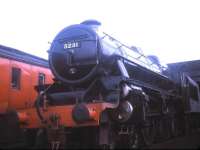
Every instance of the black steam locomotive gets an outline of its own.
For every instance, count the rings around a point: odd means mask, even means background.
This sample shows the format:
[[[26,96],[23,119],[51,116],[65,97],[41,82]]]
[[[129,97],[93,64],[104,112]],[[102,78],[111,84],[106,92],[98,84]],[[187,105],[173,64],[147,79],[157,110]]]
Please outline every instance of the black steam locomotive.
[[[55,38],[52,43],[49,53],[49,61],[50,67],[55,77],[55,81],[53,85],[45,85],[45,87],[37,87],[41,94],[36,102],[37,113],[42,122],[47,122],[40,108],[48,103],[48,106],[59,108],[59,106],[71,106],[65,108],[71,110],[65,113],[66,118],[72,118],[71,122],[61,123],[60,126],[64,127],[64,130],[70,133],[65,135],[67,140],[61,143],[66,146],[70,143],[77,143],[72,146],[78,145],[80,148],[85,146],[92,147],[101,146],[109,148],[118,147],[126,147],[131,148],[141,146],[148,145],[156,141],[167,139],[174,136],[185,134],[189,128],[187,117],[191,115],[186,115],[186,109],[188,105],[189,98],[184,98],[184,94],[188,89],[183,86],[183,82],[175,82],[171,74],[170,70],[162,67],[156,57],[147,57],[135,47],[128,47],[109,35],[103,32],[100,27],[101,23],[94,20],[87,20],[80,24],[72,25],[62,30]],[[188,77],[179,75],[188,83],[191,83],[191,87],[196,88],[198,87],[192,82],[189,82]],[[100,109],[95,106],[101,104],[106,109]],[[53,116],[52,122],[59,118],[59,112],[57,117]],[[96,111],[96,123],[94,123],[94,115]],[[192,109],[187,109],[189,114]],[[96,107],[91,109],[91,105]]]

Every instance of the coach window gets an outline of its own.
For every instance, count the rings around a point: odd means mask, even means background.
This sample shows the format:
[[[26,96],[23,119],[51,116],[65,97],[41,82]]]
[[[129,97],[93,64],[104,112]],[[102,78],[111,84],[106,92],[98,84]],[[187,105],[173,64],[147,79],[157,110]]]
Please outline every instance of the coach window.
[[[39,73],[38,84],[40,85],[44,85],[45,83],[45,74],[41,73]]]
[[[12,68],[12,76],[11,85],[13,89],[20,89],[20,82],[21,70],[18,68]]]

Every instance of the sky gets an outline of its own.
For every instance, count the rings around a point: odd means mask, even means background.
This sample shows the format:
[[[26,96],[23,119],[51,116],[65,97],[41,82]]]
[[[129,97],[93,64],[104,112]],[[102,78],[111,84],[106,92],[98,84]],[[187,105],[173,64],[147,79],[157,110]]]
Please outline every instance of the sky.
[[[50,48],[50,44],[58,32],[67,26],[80,23],[81,22],[88,19],[95,19],[101,22],[103,30],[107,33],[110,34],[122,42],[130,46],[140,47],[146,55],[154,54],[158,56],[162,62],[167,63],[200,59],[200,0],[0,0],[0,44],[3,45],[21,50],[44,58],[48,58],[47,50]]]

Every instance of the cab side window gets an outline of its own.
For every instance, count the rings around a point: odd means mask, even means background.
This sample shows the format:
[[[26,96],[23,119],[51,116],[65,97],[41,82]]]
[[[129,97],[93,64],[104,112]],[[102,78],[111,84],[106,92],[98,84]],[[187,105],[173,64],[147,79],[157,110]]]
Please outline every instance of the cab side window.
[[[11,85],[13,89],[18,89],[19,91],[20,87],[20,82],[21,74],[21,70],[22,69],[18,68],[13,67],[12,70],[12,74]]]
[[[197,87],[196,87],[190,83],[189,84],[189,92],[192,99],[198,101],[199,97],[198,99],[198,92],[199,92]]]
[[[39,73],[38,80],[38,84],[40,85],[44,85],[45,83],[45,74],[43,73]]]

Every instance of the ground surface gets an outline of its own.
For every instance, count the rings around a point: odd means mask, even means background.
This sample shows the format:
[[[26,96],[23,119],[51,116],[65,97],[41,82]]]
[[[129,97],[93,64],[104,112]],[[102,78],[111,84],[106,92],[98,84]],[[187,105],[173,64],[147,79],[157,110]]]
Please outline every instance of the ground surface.
[[[146,149],[198,149],[200,150],[200,130],[198,131],[193,133],[189,135],[175,138],[158,144],[155,144],[147,148],[143,148]],[[16,147],[13,145],[11,145],[5,148],[6,149],[12,147]],[[17,148],[21,148],[21,147],[25,148],[24,147],[19,145],[19,146],[16,145]],[[32,149],[34,148],[29,148]],[[28,148],[26,147],[26,149]],[[0,149],[2,149],[1,147]]]
[[[178,137],[172,140],[166,141],[162,143],[158,144],[155,144],[150,147],[150,149],[198,149],[200,150],[200,131],[193,133],[190,135],[182,137]]]

